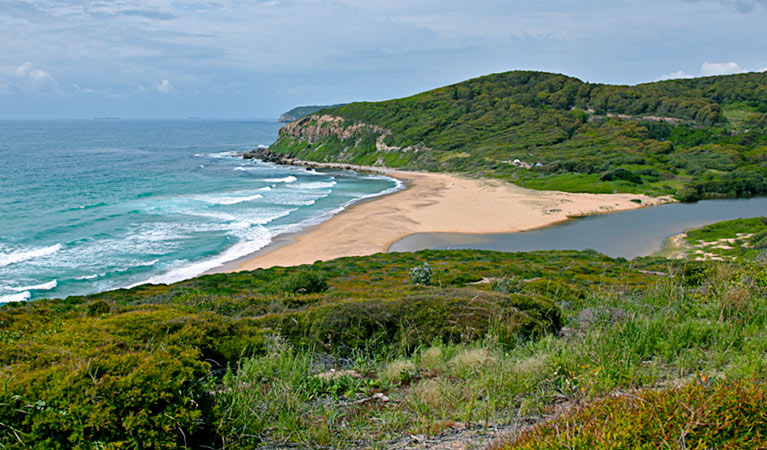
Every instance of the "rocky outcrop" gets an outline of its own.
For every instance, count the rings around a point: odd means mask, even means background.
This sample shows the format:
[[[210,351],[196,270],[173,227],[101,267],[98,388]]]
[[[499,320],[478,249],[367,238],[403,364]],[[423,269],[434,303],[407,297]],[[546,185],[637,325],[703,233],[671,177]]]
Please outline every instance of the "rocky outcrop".
[[[385,140],[393,133],[389,130],[375,125],[360,123],[353,123],[341,117],[328,115],[312,115],[288,124],[280,130],[280,135],[290,136],[312,144],[316,143],[327,137],[335,136],[344,141],[351,141],[366,136],[375,136],[376,151],[384,153],[399,152],[416,152],[430,150],[421,143],[411,146],[403,147],[385,144]]]
[[[257,159],[262,161],[267,162],[278,164],[291,164],[290,159],[284,155],[279,154],[272,152],[267,148],[259,148],[246,152],[242,154],[243,159]]]
[[[385,139],[391,132],[378,126],[360,123],[352,124],[340,117],[327,115],[312,115],[288,124],[280,130],[280,135],[287,135],[295,137],[313,144],[317,142],[323,138],[335,135],[342,140],[346,140],[366,134],[374,134]]]

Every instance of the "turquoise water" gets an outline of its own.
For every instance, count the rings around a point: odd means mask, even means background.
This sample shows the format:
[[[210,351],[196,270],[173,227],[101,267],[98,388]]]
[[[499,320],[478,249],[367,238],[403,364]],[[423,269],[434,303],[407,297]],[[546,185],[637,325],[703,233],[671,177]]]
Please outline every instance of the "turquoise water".
[[[167,283],[189,278],[263,248],[279,234],[293,232],[320,222],[358,200],[399,189],[399,182],[390,178],[339,171],[317,172],[300,168],[283,167],[234,157],[234,153],[274,142],[281,124],[264,122],[189,120],[167,121],[94,121],[0,122],[0,302],[85,294],[148,282]]]

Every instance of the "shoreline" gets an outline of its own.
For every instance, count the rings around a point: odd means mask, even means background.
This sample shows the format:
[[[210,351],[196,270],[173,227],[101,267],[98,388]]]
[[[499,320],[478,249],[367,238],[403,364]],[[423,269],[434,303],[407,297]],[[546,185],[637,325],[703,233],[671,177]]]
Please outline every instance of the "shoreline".
[[[360,256],[386,252],[394,243],[411,234],[447,232],[479,234],[527,231],[566,221],[574,217],[632,209],[673,202],[669,197],[655,198],[639,194],[582,194],[531,190],[498,180],[469,178],[453,174],[404,171],[385,168],[329,163],[318,163],[293,160],[290,164],[318,168],[342,169],[376,173],[396,178],[405,184],[405,188],[392,193],[363,200],[334,215],[324,222],[295,233],[280,236],[261,250],[211,270],[206,273],[237,272],[277,266],[293,266],[349,256]]]
[[[243,270],[238,268],[251,260],[255,259],[280,248],[294,243],[298,237],[311,232],[323,224],[359,205],[370,202],[373,202],[382,198],[394,195],[409,188],[407,181],[395,177],[391,177],[402,183],[394,192],[382,193],[369,197],[360,199],[350,205],[322,222],[309,225],[299,230],[281,234],[275,236],[273,241],[268,244],[264,247],[254,252],[210,269],[200,275],[237,272]],[[389,175],[383,171],[370,171],[359,169],[349,169],[346,164],[342,167],[332,167],[328,166],[320,167],[306,165],[307,168],[323,168],[349,170],[354,170],[360,172],[368,172],[380,175]]]

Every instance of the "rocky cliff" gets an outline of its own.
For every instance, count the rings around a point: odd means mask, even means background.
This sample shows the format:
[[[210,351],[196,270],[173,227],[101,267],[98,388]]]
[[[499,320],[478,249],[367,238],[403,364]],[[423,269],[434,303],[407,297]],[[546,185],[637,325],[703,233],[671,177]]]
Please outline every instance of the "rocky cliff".
[[[363,123],[354,123],[341,117],[323,114],[325,115],[312,115],[288,124],[280,130],[280,137],[312,145],[326,141],[330,138],[336,138],[344,143],[344,151],[338,155],[340,162],[345,162],[354,157],[355,150],[362,151],[374,150],[383,153],[415,153],[430,150],[422,144],[403,147],[394,145],[387,145],[386,140],[393,132],[381,127]],[[379,158],[375,163],[379,165],[383,164],[383,158]],[[372,141],[374,147],[369,146]]]

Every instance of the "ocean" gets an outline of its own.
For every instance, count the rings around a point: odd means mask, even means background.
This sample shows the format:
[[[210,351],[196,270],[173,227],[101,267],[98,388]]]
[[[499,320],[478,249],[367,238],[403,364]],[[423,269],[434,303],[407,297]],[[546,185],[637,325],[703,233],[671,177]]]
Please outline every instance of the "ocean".
[[[0,303],[81,295],[146,283],[170,283],[187,279],[264,248],[280,234],[296,232],[321,222],[359,200],[400,190],[401,183],[388,177],[335,170],[315,171],[297,167],[286,167],[238,158],[237,153],[275,142],[280,123],[252,121],[191,120],[166,120],[0,121]]]

